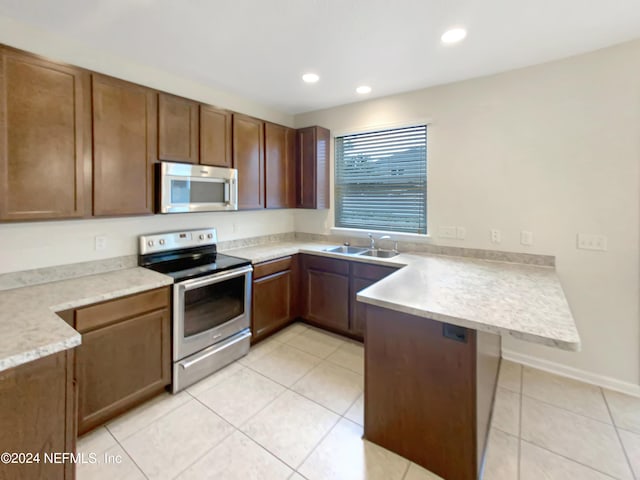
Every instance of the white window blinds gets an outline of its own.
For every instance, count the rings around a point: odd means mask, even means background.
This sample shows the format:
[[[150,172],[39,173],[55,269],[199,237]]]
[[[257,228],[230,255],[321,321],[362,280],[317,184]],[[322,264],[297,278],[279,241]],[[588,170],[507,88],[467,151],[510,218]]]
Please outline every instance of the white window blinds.
[[[336,226],[338,227],[426,234],[426,161],[426,125],[351,135],[336,138],[336,174],[335,183],[336,205]]]

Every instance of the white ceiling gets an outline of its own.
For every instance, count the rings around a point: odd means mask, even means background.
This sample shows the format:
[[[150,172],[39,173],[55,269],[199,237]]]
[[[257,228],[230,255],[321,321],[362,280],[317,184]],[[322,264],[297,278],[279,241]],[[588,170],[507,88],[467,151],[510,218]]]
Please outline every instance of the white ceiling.
[[[640,37],[640,0],[628,0],[260,0],[0,0],[0,14],[46,29],[104,51],[200,81],[211,86],[239,94],[290,113],[298,113],[357,101],[363,98],[355,93],[356,85],[367,84],[374,88],[368,98],[387,95],[489,74],[569,56]],[[457,24],[468,28],[468,39],[456,46],[442,46],[439,39],[444,30]],[[315,85],[304,84],[299,77],[308,70],[318,73],[322,79]]]

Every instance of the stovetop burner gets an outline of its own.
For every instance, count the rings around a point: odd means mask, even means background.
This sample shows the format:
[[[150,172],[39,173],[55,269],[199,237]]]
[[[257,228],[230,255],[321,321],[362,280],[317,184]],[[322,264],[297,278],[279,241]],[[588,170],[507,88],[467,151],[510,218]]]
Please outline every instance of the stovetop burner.
[[[182,281],[233,269],[252,264],[249,260],[218,253],[216,245],[217,237],[215,229],[199,230],[176,232],[144,236],[140,236],[140,254],[138,260],[140,266],[171,276],[176,281]]]

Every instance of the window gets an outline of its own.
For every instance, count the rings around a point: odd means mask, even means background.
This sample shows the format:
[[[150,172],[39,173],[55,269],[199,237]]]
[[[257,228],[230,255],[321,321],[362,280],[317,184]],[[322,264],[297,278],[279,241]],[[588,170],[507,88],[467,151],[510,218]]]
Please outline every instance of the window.
[[[337,137],[335,158],[336,166],[335,188],[336,202],[336,227],[411,233],[426,234],[426,139],[427,129],[426,125],[417,126]]]

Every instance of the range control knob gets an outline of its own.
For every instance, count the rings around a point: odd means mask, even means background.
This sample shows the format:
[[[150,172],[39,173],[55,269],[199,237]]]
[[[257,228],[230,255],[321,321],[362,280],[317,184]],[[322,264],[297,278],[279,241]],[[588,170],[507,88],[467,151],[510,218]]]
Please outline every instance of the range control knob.
[[[147,244],[149,247],[153,247],[154,246],[154,242],[153,240],[149,240],[147,243]]]
[[[205,239],[205,235],[204,234],[200,234],[199,237],[200,240],[204,240]]]
[[[210,239],[214,238],[213,237],[213,234],[211,233],[210,233],[206,236]]]
[[[164,239],[160,239],[159,242],[160,245],[165,245],[165,241]]]

